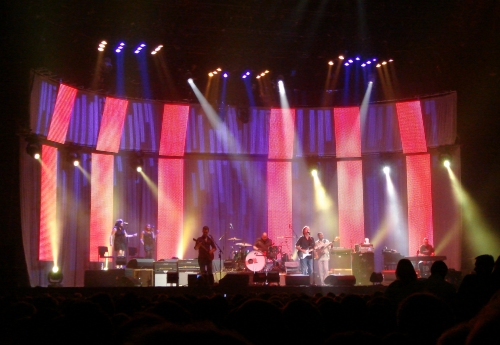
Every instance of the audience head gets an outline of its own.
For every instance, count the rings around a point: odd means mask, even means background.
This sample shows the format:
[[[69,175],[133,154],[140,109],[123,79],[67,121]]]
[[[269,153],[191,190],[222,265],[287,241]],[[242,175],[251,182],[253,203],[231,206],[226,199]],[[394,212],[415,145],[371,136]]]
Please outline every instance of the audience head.
[[[409,282],[417,280],[417,275],[413,266],[410,260],[406,259],[402,259],[398,262],[397,267],[395,273],[397,278],[402,281],[407,282]]]
[[[448,272],[448,268],[445,262],[440,260],[434,262],[431,267],[431,274],[434,275],[438,275],[444,279],[446,276]]]
[[[489,274],[492,272],[494,265],[494,259],[492,255],[485,254],[483,255],[477,256],[475,259],[475,266],[474,271],[478,274]]]

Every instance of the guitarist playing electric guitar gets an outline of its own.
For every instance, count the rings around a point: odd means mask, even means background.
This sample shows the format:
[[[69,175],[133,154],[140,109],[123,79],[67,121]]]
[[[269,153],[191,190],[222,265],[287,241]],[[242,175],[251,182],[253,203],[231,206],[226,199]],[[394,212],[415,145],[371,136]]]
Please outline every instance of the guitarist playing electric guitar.
[[[303,234],[296,243],[296,247],[300,261],[300,265],[302,274],[311,276],[313,273],[313,262],[312,253],[315,247],[315,243],[314,239],[310,235],[310,229],[308,226],[304,226],[302,230]]]
[[[212,237],[209,234],[209,227],[204,225],[203,230],[203,235],[197,239],[193,239],[196,243],[194,249],[198,251],[198,261],[200,268],[200,273],[208,279],[208,284],[213,285],[214,280],[212,268],[212,262],[214,258],[214,253],[217,249]]]

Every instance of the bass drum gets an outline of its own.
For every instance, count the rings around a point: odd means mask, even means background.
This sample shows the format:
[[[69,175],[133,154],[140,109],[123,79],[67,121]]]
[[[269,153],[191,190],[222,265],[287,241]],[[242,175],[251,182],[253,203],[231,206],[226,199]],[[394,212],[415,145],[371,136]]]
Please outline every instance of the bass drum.
[[[261,271],[266,265],[266,255],[259,251],[254,250],[248,253],[245,259],[245,264],[248,270],[256,272],[257,271]]]

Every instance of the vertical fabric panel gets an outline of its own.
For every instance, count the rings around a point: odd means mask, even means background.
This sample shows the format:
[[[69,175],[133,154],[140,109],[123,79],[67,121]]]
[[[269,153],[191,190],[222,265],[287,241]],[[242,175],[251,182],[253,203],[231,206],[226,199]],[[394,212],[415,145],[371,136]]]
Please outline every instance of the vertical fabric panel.
[[[53,246],[57,245],[54,236],[57,236],[58,231],[57,226],[57,149],[49,146],[43,145],[41,159],[41,185],[40,208],[40,222],[39,245],[39,260],[44,261],[50,261],[54,260]]]
[[[335,108],[334,111],[335,131],[336,149],[336,154],[337,158],[357,157],[361,157],[361,136],[360,115],[358,107],[349,107],[345,108]]]
[[[397,112],[401,138],[403,150],[404,154],[427,152],[427,149],[423,121],[422,117],[420,101],[412,101],[410,102],[396,103]]]
[[[408,206],[408,224],[409,254],[414,256],[418,250],[423,238],[427,237],[430,243],[433,243],[433,216],[432,203],[430,154],[422,154],[419,155],[406,156],[407,176]]]
[[[77,90],[68,86],[61,84],[58,92],[53,114],[47,139],[56,142],[61,143],[65,142],[68,129],[75,99],[76,97]]]
[[[268,155],[270,159],[291,159],[293,156],[294,136],[295,116],[295,109],[271,109],[270,115],[269,132],[269,153]]]
[[[160,158],[158,162],[158,229],[161,230],[157,239],[157,259],[168,259],[175,256],[182,257],[184,247],[192,244],[189,238],[184,240],[188,243],[183,243],[184,207],[184,159],[164,159]]]
[[[128,102],[127,100],[116,99],[107,97],[105,103],[96,149],[100,151],[113,152],[117,153],[120,146],[120,141],[123,129]]]
[[[343,246],[352,248],[354,244],[361,243],[364,237],[364,211],[362,169],[362,161],[337,161],[338,187],[338,201],[339,235]]]
[[[92,154],[91,181],[90,221],[90,240],[89,261],[97,261],[98,257],[98,246],[108,246],[109,250],[109,255],[111,255],[113,247],[109,247],[109,238],[114,223],[113,216],[113,200],[114,156],[101,154]]]
[[[267,194],[268,206],[268,236],[277,242],[279,237],[292,236],[292,231],[291,227],[292,221],[292,183],[291,162],[267,162],[267,186],[268,190]],[[295,242],[289,240],[290,248],[282,248],[284,252],[292,253],[292,246]]]
[[[159,154],[166,156],[183,156],[185,150],[186,140],[187,122],[189,114],[189,106],[179,105],[169,105],[164,105],[162,127],[160,142]]]

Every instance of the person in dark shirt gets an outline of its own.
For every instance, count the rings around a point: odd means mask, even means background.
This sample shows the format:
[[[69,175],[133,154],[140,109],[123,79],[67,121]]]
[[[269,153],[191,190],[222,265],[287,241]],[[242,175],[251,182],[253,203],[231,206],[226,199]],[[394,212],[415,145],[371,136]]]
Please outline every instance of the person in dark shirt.
[[[147,224],[145,228],[141,233],[140,239],[142,244],[144,245],[145,254],[145,258],[147,258],[152,259],[154,254],[155,247],[156,241],[156,235],[158,234],[158,230],[154,231],[152,226],[150,225],[152,224]]]
[[[200,272],[207,280],[210,285],[212,285],[214,281],[212,265],[212,262],[214,258],[214,253],[216,250],[216,246],[214,241],[211,235],[209,235],[209,226],[204,226],[202,230],[203,234],[200,238],[195,239],[196,243],[194,249],[198,251],[198,261],[200,268]]]
[[[422,244],[417,252],[417,256],[433,256],[435,255],[434,248],[429,242],[428,238],[424,238],[424,243]],[[420,277],[425,278],[429,277],[430,273],[430,270],[432,263],[431,261],[420,261],[418,264],[420,275]]]
[[[312,276],[313,272],[313,259],[312,252],[315,247],[315,243],[314,239],[310,235],[310,229],[308,226],[304,226],[302,230],[303,236],[300,237],[296,243],[296,247],[300,261],[300,265],[302,274]]]
[[[124,256],[127,248],[127,238],[137,236],[137,234],[128,235],[124,227],[125,222],[121,219],[118,219],[115,223],[115,225],[112,230],[110,237],[110,246],[114,246],[114,251],[116,256]],[[117,265],[116,268],[124,268],[123,265]]]
[[[253,246],[254,250],[257,250],[262,252],[267,253],[269,249],[273,244],[271,239],[269,238],[267,233],[265,232],[263,232],[261,237],[257,239]]]

